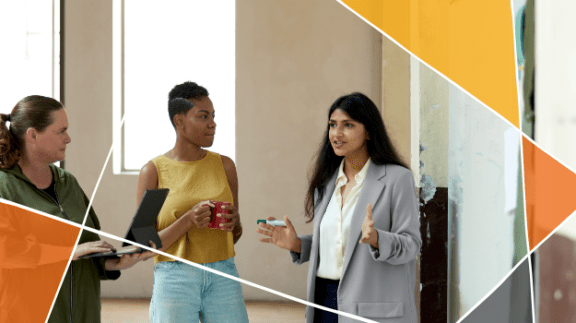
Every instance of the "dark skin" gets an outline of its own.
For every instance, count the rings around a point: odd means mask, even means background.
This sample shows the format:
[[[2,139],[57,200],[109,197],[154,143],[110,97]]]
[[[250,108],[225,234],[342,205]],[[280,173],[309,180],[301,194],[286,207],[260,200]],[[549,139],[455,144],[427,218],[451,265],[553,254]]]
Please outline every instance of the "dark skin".
[[[215,111],[209,97],[204,97],[199,100],[192,100],[194,107],[185,114],[179,114],[174,117],[177,137],[174,148],[164,154],[168,158],[177,161],[195,161],[204,158],[208,152],[202,147],[210,147],[213,143],[216,125],[214,121]],[[212,201],[203,201],[193,206],[169,226],[158,232],[163,246],[160,250],[164,251],[178,239],[193,227],[203,228],[208,227],[210,220],[210,208],[213,207]],[[235,244],[242,235],[242,228],[238,211],[238,180],[235,164],[229,157],[221,156],[224,168],[233,197],[234,205],[222,206],[231,213],[215,215],[228,219],[228,223],[221,224],[221,230],[233,233],[233,240]],[[146,189],[158,189],[158,173],[154,164],[151,160],[142,168],[139,176],[137,192],[137,204],[141,200]]]

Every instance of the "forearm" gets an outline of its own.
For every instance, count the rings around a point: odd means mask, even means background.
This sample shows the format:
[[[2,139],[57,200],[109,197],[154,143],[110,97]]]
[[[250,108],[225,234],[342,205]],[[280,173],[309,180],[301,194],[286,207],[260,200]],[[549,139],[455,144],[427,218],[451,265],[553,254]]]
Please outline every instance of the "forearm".
[[[188,231],[191,229],[194,224],[192,222],[186,214],[180,217],[174,222],[166,228],[158,232],[160,238],[162,243],[162,248],[158,249],[161,251],[164,251]]]
[[[110,258],[105,260],[105,270],[108,271],[113,271],[118,270],[118,263],[120,258]]]
[[[61,261],[66,261],[71,257],[72,247],[57,246],[44,244],[40,244],[41,251],[40,256],[39,265],[43,265],[47,264],[54,263]]]
[[[39,265],[39,260],[42,253],[41,244],[37,243],[32,237],[21,238],[10,234],[3,235],[5,232],[0,231],[0,268],[10,269],[25,268],[34,268]]]

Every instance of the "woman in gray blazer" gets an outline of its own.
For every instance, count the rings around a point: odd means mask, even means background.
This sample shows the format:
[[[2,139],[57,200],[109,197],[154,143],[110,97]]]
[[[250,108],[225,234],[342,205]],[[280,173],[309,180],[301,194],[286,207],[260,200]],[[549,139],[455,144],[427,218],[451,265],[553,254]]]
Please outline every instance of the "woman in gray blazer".
[[[401,161],[386,132],[382,118],[375,104],[367,97],[359,92],[338,98],[331,107],[328,114],[329,121],[316,161],[305,202],[306,215],[313,223],[313,234],[298,236],[288,217],[284,218],[287,226],[272,226],[262,223],[256,231],[267,236],[259,241],[275,244],[290,251],[294,263],[300,264],[310,261],[307,283],[308,290],[307,297],[310,302],[371,319],[378,322],[418,322],[415,301],[415,284],[416,258],[420,250],[419,215],[413,175],[406,165]],[[357,322],[352,319],[308,306],[306,313],[306,322]]]

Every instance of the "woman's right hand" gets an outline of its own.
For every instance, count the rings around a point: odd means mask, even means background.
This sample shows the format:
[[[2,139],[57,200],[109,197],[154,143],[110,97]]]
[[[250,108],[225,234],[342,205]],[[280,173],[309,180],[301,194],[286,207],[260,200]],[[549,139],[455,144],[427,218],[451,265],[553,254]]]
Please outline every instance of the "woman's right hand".
[[[209,227],[211,212],[210,207],[215,207],[210,200],[206,200],[198,203],[189,210],[186,214],[190,220],[192,224],[199,228]]]
[[[80,244],[77,246],[72,260],[78,260],[82,256],[93,253],[115,251],[115,248],[110,244],[101,240],[96,241],[88,242]]]
[[[272,243],[282,248],[290,250],[299,253],[301,252],[301,241],[298,237],[294,228],[287,216],[284,216],[284,220],[287,226],[272,226],[265,223],[259,223],[259,226],[267,230],[265,230],[258,228],[256,231],[261,234],[268,236],[270,238],[259,238],[260,242],[268,243]],[[275,220],[275,217],[269,217],[265,220]]]

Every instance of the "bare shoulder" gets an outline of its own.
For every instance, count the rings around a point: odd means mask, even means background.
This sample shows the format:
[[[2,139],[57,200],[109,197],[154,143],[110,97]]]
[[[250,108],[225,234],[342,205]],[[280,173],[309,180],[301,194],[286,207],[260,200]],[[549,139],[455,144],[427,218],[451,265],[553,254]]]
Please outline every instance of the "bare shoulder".
[[[139,183],[143,184],[144,187],[149,188],[153,187],[157,187],[158,183],[158,174],[157,169],[155,165],[152,161],[150,161],[144,165],[141,169],[139,175]]]
[[[226,173],[232,172],[236,172],[236,169],[234,161],[230,158],[224,155],[220,155]]]
[[[147,176],[154,175],[158,176],[157,175],[157,170],[156,166],[152,160],[149,161],[149,162],[144,165],[141,169],[140,174],[143,174]]]

